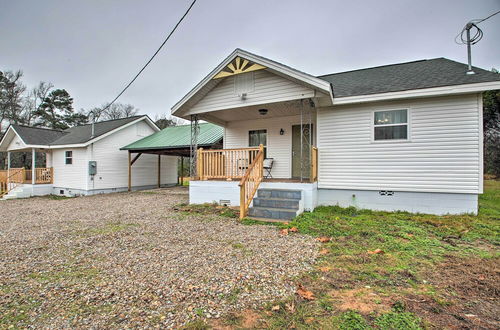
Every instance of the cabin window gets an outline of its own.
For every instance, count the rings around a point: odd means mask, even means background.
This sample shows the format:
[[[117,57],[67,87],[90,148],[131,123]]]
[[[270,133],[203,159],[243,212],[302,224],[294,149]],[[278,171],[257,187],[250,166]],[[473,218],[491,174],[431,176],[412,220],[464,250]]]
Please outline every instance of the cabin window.
[[[73,162],[72,163],[73,158],[72,151],[66,151],[65,154],[65,164],[72,164]]]
[[[249,147],[258,147],[261,143],[264,147],[264,157],[266,157],[267,151],[267,147],[266,149],[267,143],[267,130],[252,130],[250,131],[249,132]]]
[[[374,131],[373,136],[375,141],[392,140],[408,140],[408,109],[400,109],[402,110],[378,111],[374,111]]]

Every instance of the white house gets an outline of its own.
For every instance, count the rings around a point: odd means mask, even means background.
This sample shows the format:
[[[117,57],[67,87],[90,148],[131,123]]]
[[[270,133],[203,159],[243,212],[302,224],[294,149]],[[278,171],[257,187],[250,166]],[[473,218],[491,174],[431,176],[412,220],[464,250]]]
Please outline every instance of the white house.
[[[128,190],[128,152],[119,149],[124,145],[130,143],[159,131],[159,129],[148,116],[135,116],[129,118],[106,121],[70,128],[66,130],[57,130],[17,125],[10,125],[0,142],[0,151],[8,152],[9,168],[3,175],[5,181],[9,181],[9,192],[4,198],[25,197],[37,195],[53,194],[71,196],[96,194]],[[177,156],[145,155],[136,161],[131,179],[131,189],[136,190],[177,184]],[[46,168],[36,168],[34,160],[31,170],[10,168],[10,153],[21,151],[33,152],[33,158],[40,152],[46,153]]]
[[[240,206],[243,215],[265,218],[288,219],[304,210],[311,210],[318,205],[336,205],[383,210],[395,210],[439,214],[477,213],[479,196],[483,188],[482,91],[500,89],[500,75],[476,67],[473,74],[467,74],[467,65],[442,58],[431,59],[331,74],[316,77],[271,60],[237,48],[172,108],[173,115],[192,121],[195,135],[198,119],[224,126],[224,150],[197,151],[197,179],[190,183],[190,203],[216,202]],[[258,150],[262,143],[264,150]]]

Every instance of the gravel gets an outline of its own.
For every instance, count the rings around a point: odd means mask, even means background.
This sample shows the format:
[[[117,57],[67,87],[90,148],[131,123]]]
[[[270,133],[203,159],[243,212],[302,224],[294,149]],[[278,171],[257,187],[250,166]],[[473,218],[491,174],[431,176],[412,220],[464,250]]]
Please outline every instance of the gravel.
[[[310,268],[318,253],[318,243],[311,237],[296,234],[284,236],[273,226],[239,224],[235,219],[208,214],[197,214],[181,211],[176,205],[187,202],[187,189],[178,187],[144,192],[122,193],[58,200],[47,197],[18,200],[0,201],[0,326],[57,327],[125,328],[132,327],[177,327],[197,318],[218,318],[230,312],[261,307],[266,303],[292,295],[296,289],[294,278]]]

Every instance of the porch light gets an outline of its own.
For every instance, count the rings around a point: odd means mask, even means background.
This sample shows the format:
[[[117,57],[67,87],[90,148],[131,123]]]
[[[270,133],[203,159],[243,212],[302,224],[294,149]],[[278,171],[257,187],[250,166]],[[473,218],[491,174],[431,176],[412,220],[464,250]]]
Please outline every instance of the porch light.
[[[281,128],[279,133],[280,135],[284,135],[285,132],[283,128]]]
[[[259,109],[258,111],[260,115],[266,115],[268,111],[268,109],[262,108],[263,109]]]

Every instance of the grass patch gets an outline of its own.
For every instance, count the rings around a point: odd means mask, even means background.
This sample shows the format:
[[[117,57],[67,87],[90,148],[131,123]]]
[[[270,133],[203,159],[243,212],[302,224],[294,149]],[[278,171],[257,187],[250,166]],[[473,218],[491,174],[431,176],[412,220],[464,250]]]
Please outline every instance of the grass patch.
[[[181,212],[185,214],[196,214],[211,215],[215,215],[230,218],[238,218],[239,212],[232,208],[225,206],[220,205],[216,203],[207,203],[203,204],[179,204],[173,209]]]
[[[96,280],[99,273],[98,269],[92,268],[86,268],[76,265],[69,264],[63,266],[61,270],[56,271],[32,273],[28,275],[28,278],[33,279],[41,283],[61,283],[63,282],[68,283],[72,283],[76,282]]]
[[[71,197],[62,195],[48,195],[46,198],[53,200],[64,200],[73,198],[75,197]]]
[[[93,228],[89,228],[82,231],[81,233],[85,235],[106,235],[127,230],[131,228],[133,228],[139,226],[139,224],[135,223],[134,223],[133,223],[111,222],[113,223],[108,223],[100,227]]]
[[[334,206],[316,208],[314,212],[304,213],[293,220],[286,227],[297,227],[300,233],[316,237],[325,236],[331,237],[330,242],[321,245],[321,249],[328,252],[321,255],[316,269],[300,278],[298,282],[314,293],[316,298],[313,302],[295,298],[296,307],[291,311],[281,308],[279,312],[264,313],[263,317],[271,328],[285,328],[390,329],[419,329],[435,322],[449,309],[459,305],[446,287],[429,283],[429,272],[442,272],[439,267],[452,260],[494,260],[499,257],[500,233],[500,181],[485,181],[485,193],[479,197],[479,214],[475,216],[470,214],[441,216],[403,212],[384,212]],[[418,314],[422,309],[407,310],[400,301],[411,301],[413,296],[426,297],[431,300],[437,314]],[[252,220],[242,220],[244,224],[261,224]],[[483,276],[470,272],[471,279]],[[482,269],[480,274],[487,274]],[[288,302],[281,302],[284,307]],[[277,224],[280,228],[286,225]]]

